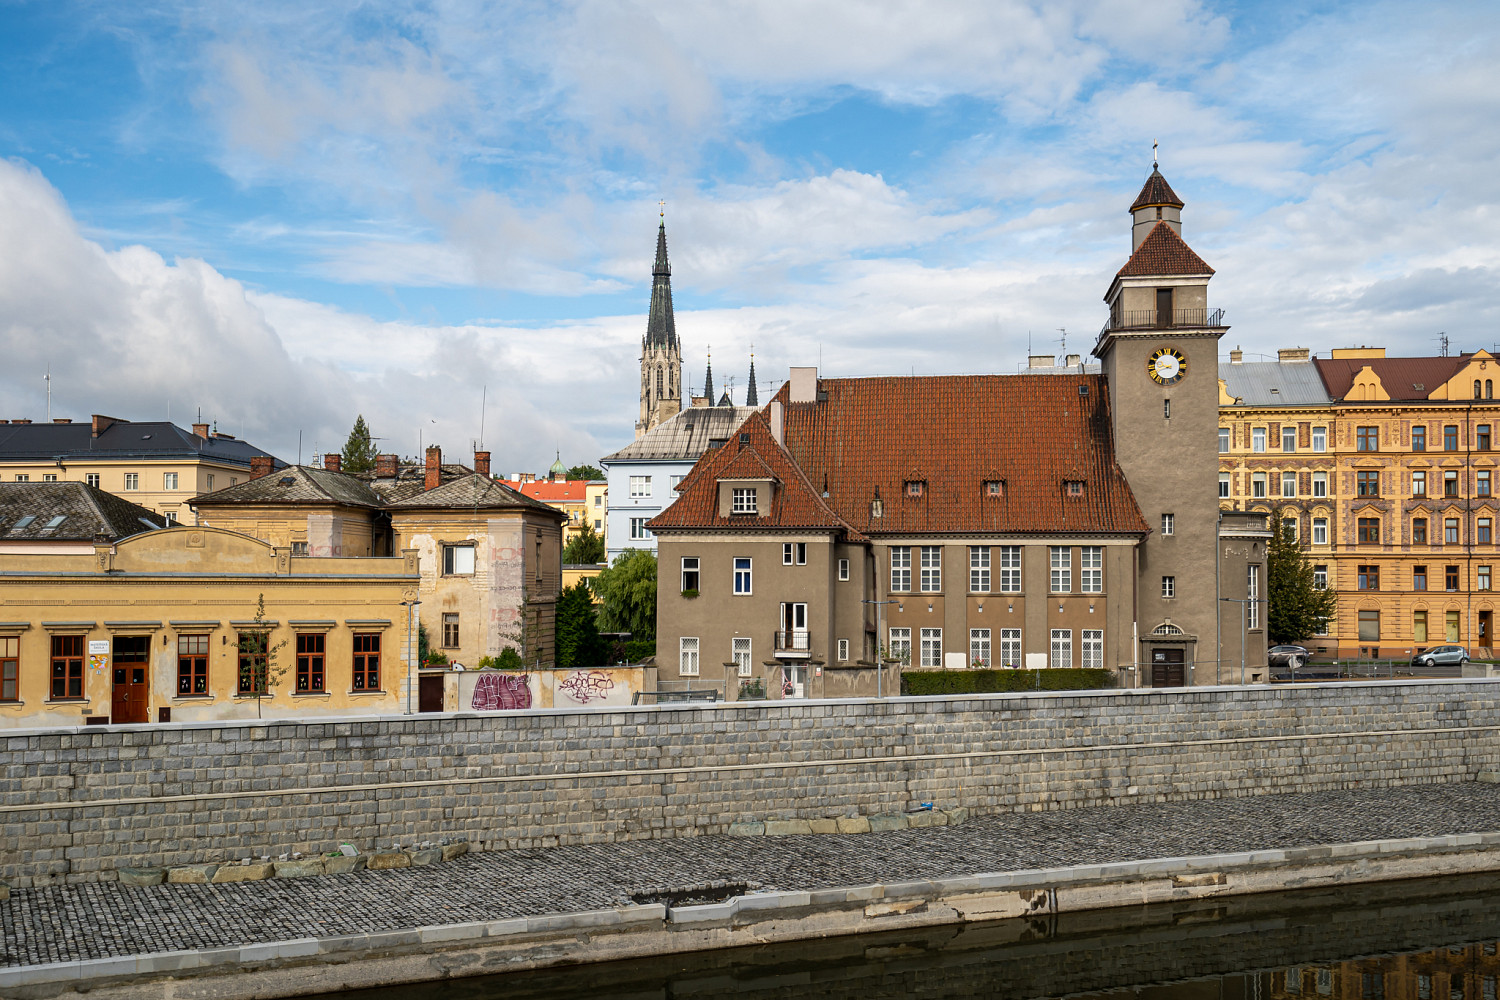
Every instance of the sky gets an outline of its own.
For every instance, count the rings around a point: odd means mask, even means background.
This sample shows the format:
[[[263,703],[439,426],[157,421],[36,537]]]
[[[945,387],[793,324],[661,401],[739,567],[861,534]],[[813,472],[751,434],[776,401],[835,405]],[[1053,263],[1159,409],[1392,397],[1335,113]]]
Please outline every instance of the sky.
[[[711,350],[716,384],[742,402],[752,350],[763,401],[797,364],[834,376],[1017,371],[1030,353],[1088,353],[1106,316],[1102,295],[1129,252],[1129,207],[1150,171],[1156,142],[1162,171],[1184,202],[1184,237],[1216,270],[1209,295],[1232,327],[1220,346],[1257,358],[1287,347],[1385,346],[1392,356],[1495,348],[1500,324],[1500,5],[1477,3],[1196,2],[1192,0],[798,0],[506,3],[489,1],[0,0],[0,418],[46,419],[49,370],[54,417],[205,420],[293,462],[338,449],[361,413],[384,450],[412,456],[433,442],[460,462],[482,441],[500,473],[593,462],[632,440],[657,225],[664,205],[686,382],[698,388]]]

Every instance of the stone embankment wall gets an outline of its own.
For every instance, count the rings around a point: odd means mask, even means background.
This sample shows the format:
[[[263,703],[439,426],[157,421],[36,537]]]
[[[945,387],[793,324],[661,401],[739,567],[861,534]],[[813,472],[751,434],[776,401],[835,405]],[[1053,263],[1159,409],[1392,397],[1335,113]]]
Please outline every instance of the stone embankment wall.
[[[14,732],[0,737],[0,878],[19,886],[113,878],[117,868],[214,862],[283,851],[325,852],[346,841],[363,849],[460,834],[481,850],[722,833],[733,823],[899,813],[925,803],[983,813],[1473,779],[1500,769],[1500,685],[1488,680],[1460,680],[1155,692],[1146,690],[826,702],[744,702],[710,705],[529,711],[496,715],[414,716],[309,723],[235,722]]]

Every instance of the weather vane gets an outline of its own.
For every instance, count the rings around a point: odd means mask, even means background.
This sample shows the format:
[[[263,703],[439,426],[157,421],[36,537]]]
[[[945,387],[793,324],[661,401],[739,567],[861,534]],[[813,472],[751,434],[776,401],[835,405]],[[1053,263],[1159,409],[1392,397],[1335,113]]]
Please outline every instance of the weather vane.
[[[664,199],[659,201],[660,216],[664,219],[664,207],[665,203]]]

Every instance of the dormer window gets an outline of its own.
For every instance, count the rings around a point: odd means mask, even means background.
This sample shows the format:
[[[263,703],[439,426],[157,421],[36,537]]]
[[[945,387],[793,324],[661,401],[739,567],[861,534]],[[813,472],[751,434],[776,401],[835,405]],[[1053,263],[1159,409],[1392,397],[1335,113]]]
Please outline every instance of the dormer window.
[[[1069,496],[1082,496],[1084,492],[1084,481],[1080,480],[1068,480],[1064,482],[1065,493]]]
[[[907,481],[905,485],[907,495],[911,497],[919,497],[923,496],[925,484],[925,481]]]
[[[984,482],[984,490],[986,495],[992,497],[999,497],[1004,495],[1003,481],[999,480],[992,480]]]
[[[757,492],[754,487],[733,487],[732,492],[731,513],[736,514],[748,514],[753,515],[758,513]]]

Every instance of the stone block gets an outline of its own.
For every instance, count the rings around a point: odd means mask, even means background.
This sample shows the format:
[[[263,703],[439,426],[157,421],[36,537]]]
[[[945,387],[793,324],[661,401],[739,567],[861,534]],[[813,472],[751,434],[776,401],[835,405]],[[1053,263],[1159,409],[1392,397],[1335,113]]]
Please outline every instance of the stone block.
[[[216,884],[264,880],[272,877],[274,870],[273,862],[254,862],[248,865],[242,864],[220,866],[210,881]]]
[[[5,882],[0,882],[0,901],[8,900],[10,897],[10,888]]]
[[[441,850],[443,861],[450,861],[470,852],[470,846],[468,842],[459,842],[442,846]]]
[[[152,886],[162,884],[166,877],[166,868],[154,867],[138,868],[128,867],[116,869],[119,882],[124,885],[137,887]]]
[[[883,832],[895,830],[906,829],[908,825],[906,816],[902,814],[884,814],[870,817],[869,822],[871,832]]]
[[[906,815],[907,824],[908,828],[923,828],[947,825],[947,818],[945,814],[933,811],[921,811],[912,813]]]
[[[813,834],[833,834],[838,832],[837,824],[837,820],[833,819],[814,819],[809,821],[809,825]]]
[[[172,884],[208,884],[220,866],[216,864],[198,864],[174,867],[167,870],[166,882]]]
[[[766,832],[766,824],[762,822],[738,822],[730,824],[727,835],[737,837],[754,837],[763,836]]]
[[[871,823],[869,817],[859,816],[841,817],[836,820],[836,828],[838,833],[847,834],[863,834],[871,831]]]
[[[805,820],[768,820],[765,825],[765,832],[767,836],[807,835],[812,833],[811,824]]]
[[[944,815],[947,815],[949,825],[958,825],[966,821],[969,817],[969,809],[966,807],[957,807],[944,810]]]
[[[369,860],[367,855],[347,856],[342,854],[335,857],[329,857],[324,860],[324,869],[327,874],[340,874],[364,870]]]
[[[273,864],[275,878],[298,878],[323,875],[326,871],[325,864],[322,859],[313,858],[287,861],[278,861]]]
[[[405,852],[393,852],[376,853],[369,856],[367,867],[371,870],[381,870],[411,867],[411,856]]]
[[[425,866],[440,863],[443,859],[443,852],[441,847],[416,850],[410,852],[410,866]]]

